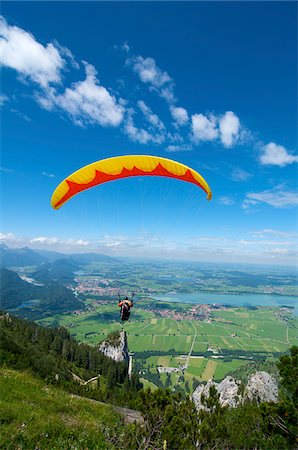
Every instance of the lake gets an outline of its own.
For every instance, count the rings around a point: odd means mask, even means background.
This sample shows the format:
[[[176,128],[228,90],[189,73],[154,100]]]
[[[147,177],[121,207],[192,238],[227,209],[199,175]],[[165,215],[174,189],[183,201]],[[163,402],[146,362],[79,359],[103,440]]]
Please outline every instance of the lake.
[[[198,293],[169,293],[161,295],[154,295],[154,299],[162,301],[173,302],[196,304],[200,303],[203,304],[222,304],[229,305],[233,307],[244,306],[244,307],[255,306],[268,306],[279,307],[283,305],[294,307],[294,311],[295,315],[298,315],[298,297],[290,296],[285,296],[274,294],[224,294],[204,292]]]

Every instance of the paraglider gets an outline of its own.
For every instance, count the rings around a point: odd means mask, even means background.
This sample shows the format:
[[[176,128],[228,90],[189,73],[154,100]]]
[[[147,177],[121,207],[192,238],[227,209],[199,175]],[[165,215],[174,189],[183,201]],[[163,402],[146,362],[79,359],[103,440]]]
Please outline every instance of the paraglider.
[[[179,179],[196,185],[202,189],[207,195],[207,200],[211,200],[212,194],[211,190],[205,179],[195,170],[179,162],[162,157],[145,155],[127,155],[104,159],[83,167],[70,175],[59,184],[52,195],[51,204],[54,209],[58,209],[77,194],[83,191],[106,182],[128,177],[141,176],[158,176]],[[118,305],[121,309],[120,316],[122,320],[128,320],[130,315],[130,310],[133,305],[132,301],[126,297],[123,301],[119,301]]]
[[[173,160],[156,156],[142,155],[127,155],[104,159],[83,167],[66,178],[58,185],[53,194],[51,200],[51,204],[54,209],[58,209],[70,199],[78,193],[90,188],[106,182],[128,177],[139,176],[159,176],[179,179],[197,185],[206,192],[208,201],[212,196],[211,190],[205,179],[195,170],[183,164]]]
[[[130,314],[130,310],[133,306],[133,297],[130,301],[127,296],[122,300],[121,301],[119,297],[119,301],[118,305],[121,309],[120,310],[120,316],[122,321],[129,320]]]

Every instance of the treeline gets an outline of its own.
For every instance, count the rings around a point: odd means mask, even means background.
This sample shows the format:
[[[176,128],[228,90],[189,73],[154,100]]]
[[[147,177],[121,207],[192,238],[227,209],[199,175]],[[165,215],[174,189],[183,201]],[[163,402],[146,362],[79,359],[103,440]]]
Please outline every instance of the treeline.
[[[79,343],[74,339],[64,327],[50,328],[43,327],[31,322],[1,312],[0,317],[0,362],[1,366],[13,368],[19,370],[28,370],[44,379],[48,382],[57,384],[73,392],[100,400],[112,400],[126,404],[130,392],[134,392],[142,387],[136,374],[129,380],[128,375],[128,368],[126,362],[116,362],[106,356],[95,347]],[[84,386],[83,381],[99,375],[103,377],[97,386]]]
[[[223,361],[229,361],[240,358],[246,360],[244,359],[249,359],[261,361],[265,361],[265,359],[269,357],[273,357],[278,358],[284,354],[281,352],[267,352],[249,351],[239,350],[221,349],[217,356],[222,356]],[[156,350],[152,351],[139,351],[134,353],[135,358],[144,360],[152,356],[167,356],[165,355],[178,356],[185,355],[185,352],[177,351],[173,348],[166,351],[160,351]],[[201,356],[209,359],[213,352],[204,351],[200,352],[193,351],[192,354],[194,356]]]
[[[170,391],[159,389],[153,392],[147,391],[141,391],[139,395],[138,409],[142,412],[145,421],[143,426],[135,425],[127,432],[127,448],[132,450],[138,448],[195,450],[196,449],[209,450],[213,449],[246,450],[260,450],[297,449],[298,397],[298,347],[291,347],[291,354],[282,356],[277,364],[281,378],[280,399],[278,403],[260,403],[247,401],[236,408],[222,407],[219,402],[219,395],[214,386],[210,387],[210,396],[203,398],[203,403],[206,409],[197,412],[193,403],[189,398],[184,399],[180,393],[173,395]]]

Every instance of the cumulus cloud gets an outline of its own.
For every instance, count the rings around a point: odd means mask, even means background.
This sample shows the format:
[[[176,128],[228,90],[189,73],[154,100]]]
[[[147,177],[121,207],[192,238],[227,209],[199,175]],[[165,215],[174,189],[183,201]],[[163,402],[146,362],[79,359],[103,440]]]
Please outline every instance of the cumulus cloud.
[[[13,245],[13,244],[18,242],[19,240],[19,238],[15,235],[12,233],[2,233],[1,231],[0,236],[0,243],[3,244]]]
[[[117,126],[122,122],[124,113],[124,108],[120,101],[118,103],[115,97],[111,95],[105,87],[99,85],[99,81],[96,77],[97,73],[95,69],[92,65],[85,63],[86,79],[73,84],[71,88],[67,88],[63,94],[57,94],[55,90],[51,89],[47,90],[47,96],[38,96],[38,100],[41,106],[49,110],[57,108],[66,112],[70,115],[75,123],[79,125],[98,124],[102,126]]]
[[[16,235],[13,233],[0,233],[0,242],[7,245],[12,247],[17,248],[25,246],[29,246],[35,248],[45,249],[45,248],[58,250],[63,251],[73,251],[83,249],[85,250],[93,242],[83,239],[72,239],[74,238],[65,239],[56,237],[46,236],[39,236],[35,237],[21,236]]]
[[[242,206],[244,209],[248,209],[251,206],[264,203],[274,207],[281,208],[290,207],[294,206],[298,204],[298,193],[294,191],[289,191],[285,190],[283,185],[279,185],[273,189],[260,192],[250,193],[247,194]]]
[[[260,157],[260,161],[262,165],[276,165],[282,167],[295,162],[298,162],[298,156],[293,155],[289,153],[283,146],[275,144],[273,141],[268,144],[263,146],[262,151]]]
[[[175,122],[178,126],[182,126],[186,124],[187,123],[189,119],[187,111],[185,108],[172,106],[170,109],[171,114]]]
[[[137,104],[140,109],[149,123],[155,128],[156,128],[161,131],[165,129],[165,127],[163,123],[155,113],[154,115],[150,107],[147,106],[144,101],[140,100]]]
[[[155,87],[159,88],[168,83],[172,80],[168,74],[160,69],[156,64],[155,60],[149,57],[145,58],[141,56],[134,56],[127,60],[127,64],[132,65],[134,72],[138,74],[142,82],[150,84]]]
[[[78,69],[80,68],[79,64],[76,61],[74,56],[71,51],[67,47],[60,45],[58,41],[56,40],[55,39],[53,43],[56,49],[59,50],[60,55],[66,59],[69,60],[73,68]]]
[[[164,135],[162,134],[154,133],[150,133],[146,130],[142,128],[137,128],[134,123],[133,119],[133,115],[134,111],[129,109],[128,113],[127,118],[124,125],[124,131],[132,141],[137,142],[143,144],[147,144],[151,142],[157,144],[161,144],[164,140]]]
[[[220,137],[222,144],[226,147],[230,147],[234,145],[239,138],[240,134],[240,121],[238,117],[231,111],[227,111],[219,120],[219,125]]]
[[[98,124],[102,126],[119,126],[123,119],[124,111],[123,101],[115,98],[105,87],[100,85],[95,68],[91,64],[85,63],[86,79],[75,83],[69,88],[65,89],[63,93],[58,93],[57,87],[62,81],[61,71],[66,68],[66,59],[70,61],[72,67],[79,68],[70,50],[57,43],[50,43],[44,46],[35,40],[34,36],[20,28],[8,25],[4,18],[0,16],[0,65],[17,70],[18,74],[38,84],[41,90],[34,95],[40,106],[50,111],[59,110],[67,113],[72,119],[75,124],[83,126],[90,124]]]
[[[195,114],[191,116],[192,122],[192,129],[193,137],[194,141],[198,142],[203,141],[212,141],[216,139],[218,135],[218,131],[216,127],[216,120],[215,116],[211,115],[208,117],[201,114]]]
[[[0,64],[15,70],[24,77],[28,78],[42,86],[45,87],[50,83],[60,83],[61,79],[61,71],[64,67],[65,63],[58,50],[50,43],[44,46],[37,42],[31,34],[18,27],[9,25],[1,15],[0,20]]]
[[[256,262],[272,262],[288,264],[295,263],[297,256],[297,252],[293,246],[293,237],[285,235],[289,233],[277,232],[277,238],[273,235],[269,239],[265,236],[248,236],[244,235],[238,239],[233,236],[196,236],[178,241],[170,240],[146,233],[139,234],[134,236],[120,235],[105,235],[96,240],[75,239],[71,238],[67,239],[47,236],[29,237],[22,237],[9,233],[0,233],[0,242],[7,244],[10,248],[18,248],[26,246],[37,249],[47,249],[69,253],[78,252],[88,252],[93,251],[116,256],[138,256],[144,259],[144,254],[149,258],[169,258],[173,260],[199,260],[203,257],[205,261]]]
[[[176,101],[174,93],[174,83],[172,79],[167,72],[160,69],[157,65],[154,59],[150,57],[145,58],[139,55],[140,56],[132,56],[126,60],[126,65],[132,67],[133,71],[137,74],[142,82],[147,84],[151,90],[153,90],[158,93],[158,95],[165,99],[169,104],[173,104]]]
[[[41,244],[52,245],[56,245],[59,241],[59,239],[54,237],[44,237],[40,236],[42,237],[30,238],[29,237],[29,242],[32,244]]]

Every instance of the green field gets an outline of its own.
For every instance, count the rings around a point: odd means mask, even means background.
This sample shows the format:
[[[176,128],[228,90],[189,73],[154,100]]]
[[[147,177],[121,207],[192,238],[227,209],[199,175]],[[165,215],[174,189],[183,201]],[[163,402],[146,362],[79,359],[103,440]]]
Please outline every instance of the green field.
[[[75,315],[60,315],[49,317],[40,321],[46,325],[62,325],[69,329],[70,333],[79,341],[95,345],[102,341],[111,332],[117,330],[125,330],[127,334],[129,350],[135,354],[134,362],[142,372],[142,378],[149,380],[146,385],[151,387],[159,382],[165,383],[170,377],[172,390],[178,387],[184,389],[187,380],[191,387],[194,380],[205,381],[211,378],[221,380],[229,373],[250,361],[253,355],[273,356],[278,353],[287,351],[292,345],[298,345],[298,319],[291,315],[285,319],[277,317],[278,308],[260,307],[256,309],[238,308],[228,308],[213,311],[209,321],[189,320],[176,321],[170,318],[156,316],[150,311],[146,310],[146,305],[135,305],[131,314],[131,319],[128,323],[119,321],[119,313],[113,302],[105,305],[96,306],[91,310]],[[176,368],[180,366],[188,366],[182,371],[168,375],[164,373],[158,374],[157,366]]]

